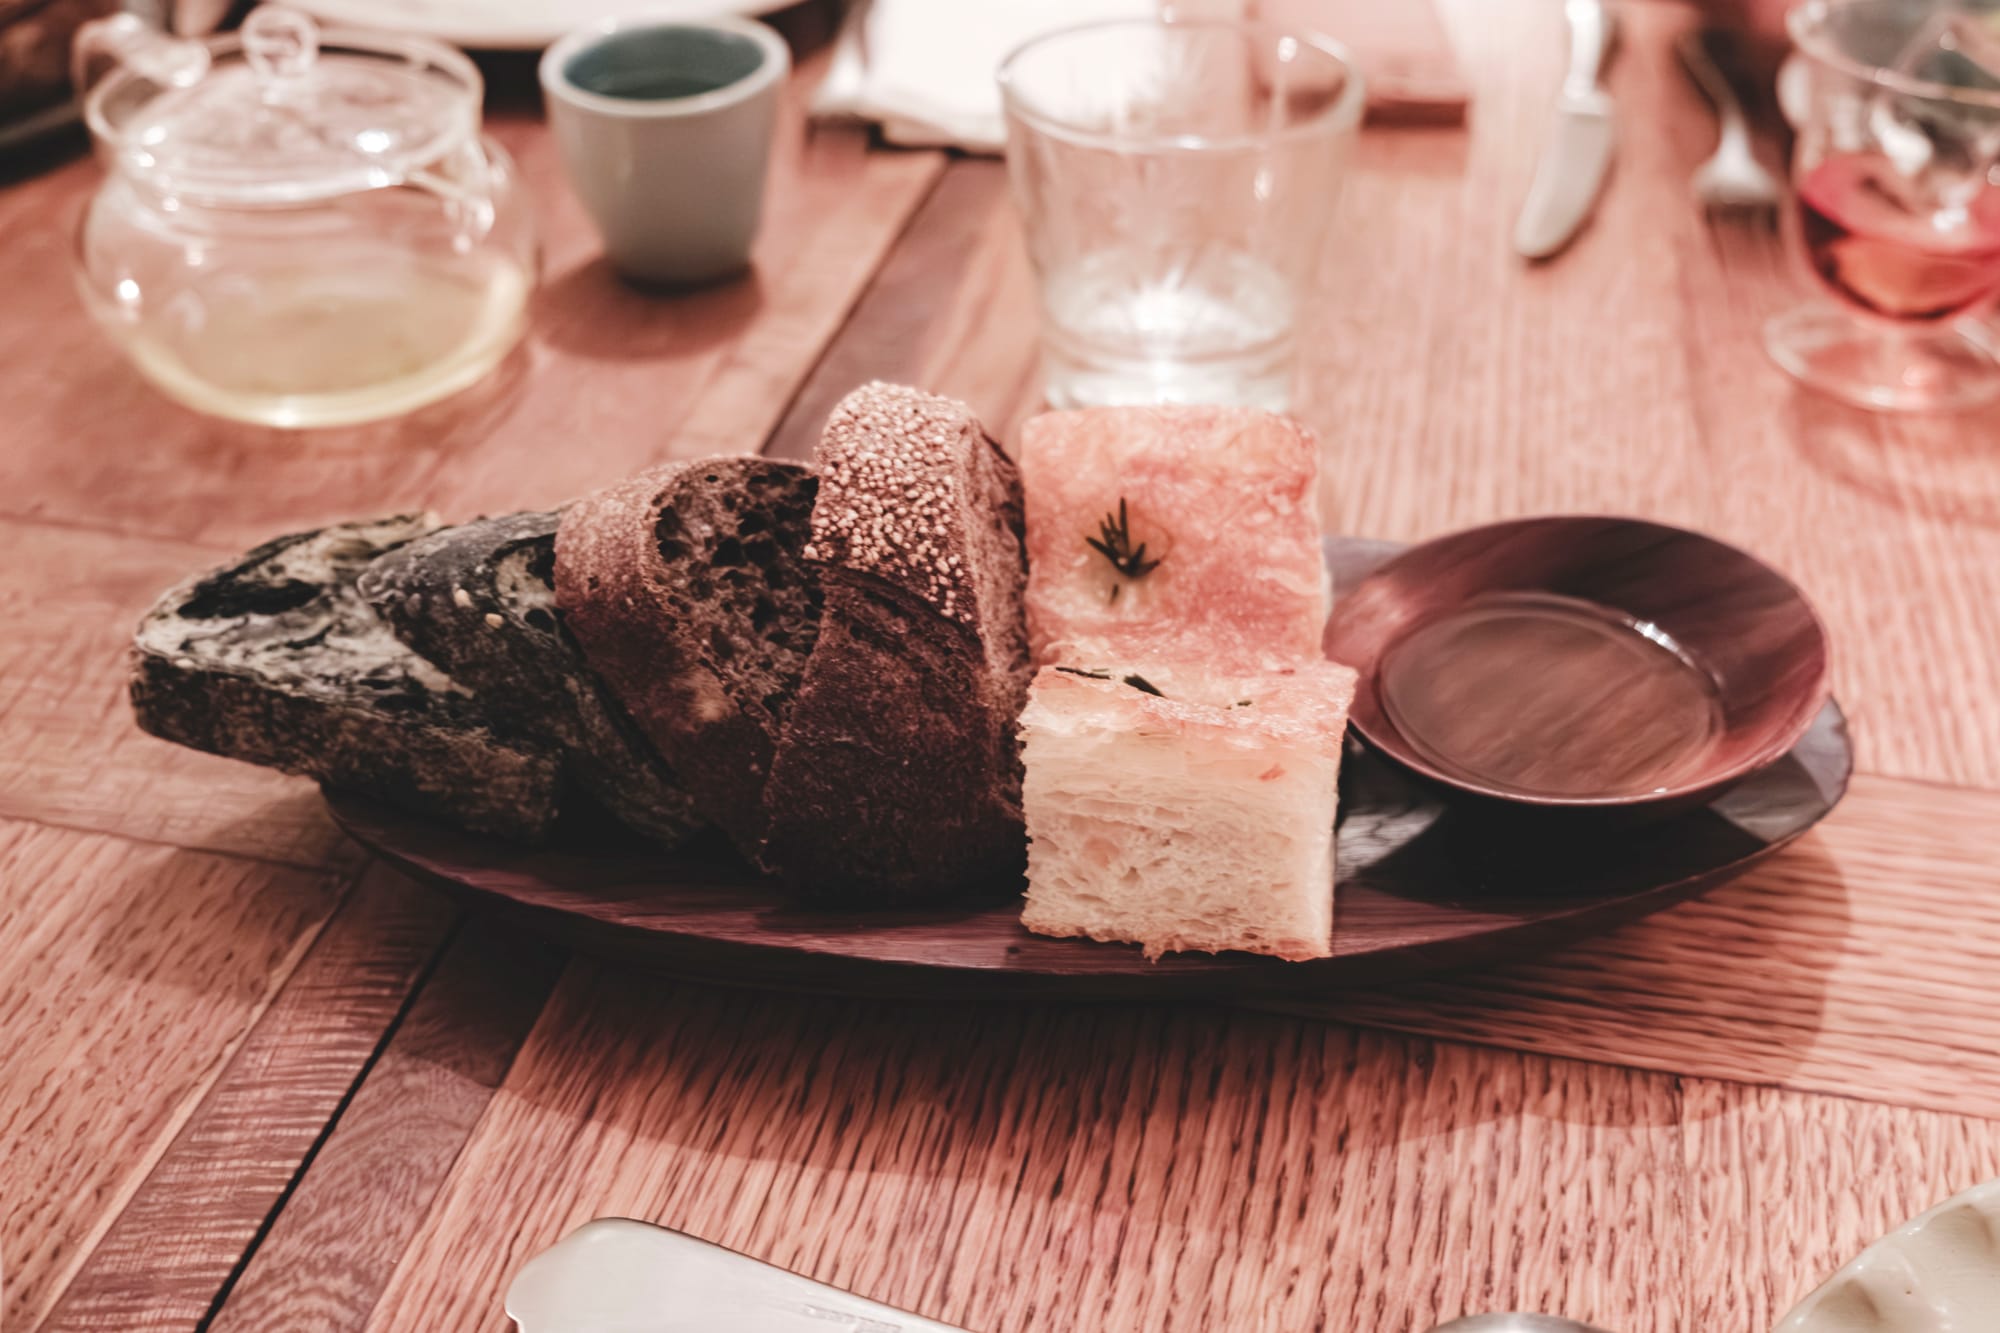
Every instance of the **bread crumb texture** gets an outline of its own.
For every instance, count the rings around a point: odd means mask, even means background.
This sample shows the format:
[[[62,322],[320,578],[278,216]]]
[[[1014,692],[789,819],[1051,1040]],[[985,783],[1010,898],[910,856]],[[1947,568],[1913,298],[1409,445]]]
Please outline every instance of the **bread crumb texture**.
[[[1315,663],[1282,673],[1217,680],[1153,669],[1164,698],[1121,681],[1045,668],[1036,678],[1022,723],[1030,869],[1023,924],[1037,933],[1139,943],[1151,959],[1170,951],[1244,950],[1295,960],[1327,956],[1332,948],[1334,831],[1341,739],[1354,673],[1332,663]]]

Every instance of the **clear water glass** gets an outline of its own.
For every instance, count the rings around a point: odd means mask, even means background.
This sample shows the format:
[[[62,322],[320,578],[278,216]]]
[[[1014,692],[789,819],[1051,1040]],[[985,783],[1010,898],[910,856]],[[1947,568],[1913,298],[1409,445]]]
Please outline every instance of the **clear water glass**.
[[[1089,24],[1046,34],[1012,53],[998,72],[1007,120],[1007,159],[1040,292],[1045,396],[1053,406],[1201,402],[1287,408],[1295,376],[1300,316],[1309,306],[1346,157],[1363,107],[1361,78],[1342,49],[1323,38],[1255,22],[1178,22],[1147,19]]]

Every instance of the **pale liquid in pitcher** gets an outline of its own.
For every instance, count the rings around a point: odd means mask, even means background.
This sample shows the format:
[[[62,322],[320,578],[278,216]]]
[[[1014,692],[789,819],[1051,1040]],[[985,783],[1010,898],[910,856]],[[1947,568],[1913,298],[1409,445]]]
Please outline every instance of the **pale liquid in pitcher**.
[[[168,395],[201,411],[238,420],[288,427],[332,426],[374,420],[411,411],[468,387],[488,373],[517,341],[523,329],[530,278],[518,265],[495,255],[476,255],[429,262],[401,257],[370,262],[269,264],[235,270],[220,269],[144,316],[131,335],[130,352],[141,371]]]

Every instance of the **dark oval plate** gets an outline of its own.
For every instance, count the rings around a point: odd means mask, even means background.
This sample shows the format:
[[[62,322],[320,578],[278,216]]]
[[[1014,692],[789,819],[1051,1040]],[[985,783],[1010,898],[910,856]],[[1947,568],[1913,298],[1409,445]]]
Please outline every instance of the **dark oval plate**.
[[[693,979],[770,988],[874,995],[1237,998],[1321,991],[1527,956],[1658,910],[1741,874],[1813,827],[1844,795],[1852,760],[1844,715],[1830,702],[1792,752],[1701,808],[1641,826],[1451,800],[1352,742],[1343,764],[1333,957],[1296,964],[1247,954],[1173,955],[1148,963],[1136,947],[1036,936],[1020,927],[1018,901],[893,910],[830,910],[794,906],[712,835],[669,854],[609,832],[564,830],[550,847],[530,850],[452,829],[363,798],[328,792],[333,815],[352,836],[388,861],[525,927],[589,952]],[[1398,547],[1343,538],[1327,544],[1337,586],[1350,586]]]

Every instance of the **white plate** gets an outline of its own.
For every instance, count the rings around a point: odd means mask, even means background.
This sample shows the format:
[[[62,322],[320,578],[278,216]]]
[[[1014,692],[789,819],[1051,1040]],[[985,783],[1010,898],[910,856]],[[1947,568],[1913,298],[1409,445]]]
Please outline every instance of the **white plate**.
[[[695,18],[717,15],[761,15],[783,8],[797,0],[283,0],[287,4],[330,24],[405,33],[474,49],[537,50],[553,43],[559,36],[604,18],[636,12],[672,18]]]
[[[1773,1333],[1982,1333],[2000,1328],[2000,1179],[1957,1195],[1880,1239],[1811,1294],[1779,1324]]]

